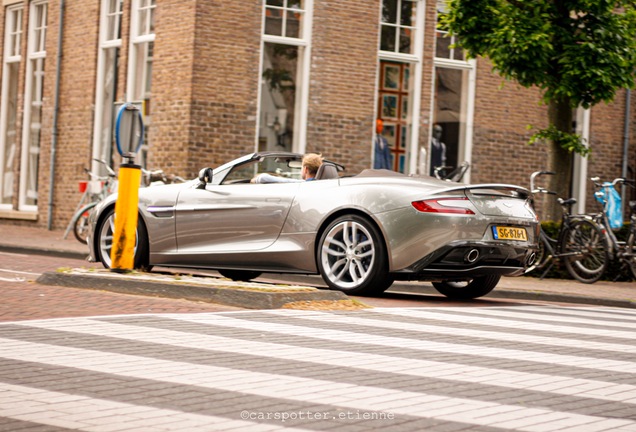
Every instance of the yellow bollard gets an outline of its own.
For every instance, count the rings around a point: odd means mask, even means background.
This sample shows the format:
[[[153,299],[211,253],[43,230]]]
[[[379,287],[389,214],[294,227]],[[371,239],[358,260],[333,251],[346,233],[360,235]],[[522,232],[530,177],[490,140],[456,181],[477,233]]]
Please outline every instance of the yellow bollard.
[[[141,179],[141,167],[133,164],[123,164],[120,166],[118,186],[118,195],[115,207],[114,232],[111,253],[111,271],[118,272],[125,272],[133,270],[134,266],[134,254],[136,242],[136,232],[138,217],[139,190]]]

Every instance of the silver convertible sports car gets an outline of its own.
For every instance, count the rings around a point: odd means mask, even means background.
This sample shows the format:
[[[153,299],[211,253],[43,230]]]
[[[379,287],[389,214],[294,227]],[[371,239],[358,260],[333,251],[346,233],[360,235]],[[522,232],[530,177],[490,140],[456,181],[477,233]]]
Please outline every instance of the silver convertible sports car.
[[[249,181],[264,171],[282,177],[300,179],[302,155],[283,152],[252,153],[214,169],[204,168],[197,179],[185,183],[141,188],[139,192],[139,216],[134,268],[149,269],[153,266],[212,269],[233,280],[248,280],[258,277],[262,272],[320,274],[330,288],[350,294],[371,295],[383,292],[396,280],[431,281],[439,292],[451,298],[468,299],[486,295],[495,287],[501,276],[519,276],[534,261],[538,235],[538,220],[531,206],[529,192],[519,186],[500,184],[467,185],[438,180],[428,176],[409,176],[386,170],[365,170],[354,176],[342,176],[342,166],[329,162],[323,163],[314,181],[258,184]],[[98,204],[91,216],[88,242],[92,259],[110,268],[115,195]]]

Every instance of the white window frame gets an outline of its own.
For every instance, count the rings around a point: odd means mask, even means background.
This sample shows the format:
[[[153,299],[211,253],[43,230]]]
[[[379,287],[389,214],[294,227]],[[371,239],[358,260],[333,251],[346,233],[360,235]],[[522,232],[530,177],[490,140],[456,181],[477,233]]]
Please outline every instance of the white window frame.
[[[120,36],[108,39],[108,29],[110,10],[111,4],[116,3],[116,11],[112,19],[115,20],[116,34],[121,28],[122,6],[122,0],[102,0],[101,4],[98,59],[96,83],[95,104],[95,108],[92,155],[97,159],[101,158],[103,150],[103,126],[104,110],[109,109],[112,113],[114,109],[114,105],[108,105],[104,99],[106,73],[110,65],[106,63],[107,53],[110,49],[116,51],[122,47],[122,40]],[[92,172],[99,172],[104,168],[97,162],[92,160]]]
[[[141,45],[148,43],[154,43],[155,39],[155,33],[144,33],[145,29],[141,29],[139,25],[139,12],[142,6],[145,6],[145,2],[150,2],[153,0],[132,0],[131,15],[131,23],[130,34],[128,70],[127,83],[127,102],[138,102],[135,98],[139,91],[136,81],[136,66],[139,55],[138,50]],[[145,92],[146,82],[146,74],[144,70],[142,82],[143,91]],[[156,3],[151,7],[156,8]]]
[[[6,136],[8,132],[9,100],[10,86],[17,86],[19,82],[10,82],[11,75],[9,70],[13,65],[18,64],[18,69],[22,60],[21,51],[21,45],[23,33],[23,23],[24,8],[22,4],[18,5],[10,6],[5,9],[5,35],[4,56],[2,86],[2,96],[0,102],[0,190],[3,191],[6,186],[4,183],[5,177],[5,158],[7,150]],[[0,209],[12,209],[12,203],[4,204],[0,203]],[[16,174],[14,169],[14,183]],[[5,195],[1,192],[0,196]],[[13,42],[15,46],[11,46]]]
[[[262,19],[261,38],[258,80],[260,84],[257,99],[257,105],[258,109],[254,149],[258,149],[262,115],[260,114],[263,82],[262,74],[264,45],[268,43],[290,45],[303,48],[303,55],[298,64],[297,75],[297,82],[301,82],[300,92],[296,93],[295,109],[296,113],[294,120],[294,136],[292,144],[292,152],[305,153],[306,149],[307,123],[309,94],[311,51],[311,38],[312,33],[314,0],[304,0],[304,13],[302,31],[298,38],[269,35],[265,34],[266,0],[262,0]]]
[[[433,76],[432,82],[431,93],[432,96],[430,109],[431,115],[434,113],[435,106],[436,76],[435,70],[439,67],[448,69],[465,70],[469,71],[467,86],[465,95],[466,99],[465,140],[464,138],[463,149],[459,147],[458,162],[466,161],[472,164],[473,139],[474,131],[474,122],[475,100],[476,85],[477,63],[476,59],[464,60],[458,60],[434,56],[432,76]],[[472,170],[468,170],[464,176],[462,181],[466,183],[470,183]],[[432,127],[429,127],[429,133],[428,142],[432,142]],[[439,12],[438,10],[436,13],[436,23]],[[429,145],[429,155],[430,153],[430,143]]]
[[[29,13],[29,19],[27,49],[26,81],[24,97],[24,108],[20,176],[19,211],[37,211],[38,205],[27,204],[28,184],[28,179],[33,173],[29,172],[29,162],[31,151],[31,137],[32,99],[35,92],[40,92],[40,97],[43,97],[43,88],[33,88],[33,75],[35,72],[33,66],[33,62],[37,60],[46,61],[46,43],[48,12],[48,1],[35,1],[31,3]],[[43,6],[44,16],[44,27],[39,29],[39,40],[35,40],[36,34],[37,16],[36,9]],[[39,153],[41,143],[39,141],[38,146]],[[38,186],[38,179],[36,178],[36,189]],[[43,84],[44,78],[38,84]],[[37,188],[35,192],[37,194]]]
[[[140,56],[139,51],[143,45],[155,42],[155,33],[150,33],[151,28],[140,28],[139,21],[140,9],[156,9],[158,2],[153,3],[154,0],[132,0],[131,11],[130,31],[129,54],[126,98],[126,102],[135,103],[141,103],[142,107],[145,107],[144,100],[151,98],[151,94],[146,94],[146,89],[148,85],[147,79],[148,77],[146,67],[148,62],[144,60],[144,68],[140,82],[137,80],[138,76],[136,66]],[[137,156],[137,160],[144,166],[149,143],[144,139],[143,145]],[[148,129],[151,124],[151,119],[147,112],[142,112],[145,126],[145,138],[147,137]],[[141,98],[137,96],[141,91],[143,95]]]
[[[421,106],[421,98],[423,62],[423,56],[426,0],[400,0],[403,1],[417,2],[415,32],[416,32],[415,43],[413,49],[414,54],[401,53],[392,51],[385,51],[378,49],[378,65],[384,60],[411,64],[413,68],[413,85],[410,117],[411,131],[410,140],[407,144],[407,155],[408,159],[407,170],[407,174],[413,174],[417,172],[419,148],[419,122]],[[378,22],[382,27],[382,0],[379,6],[379,17]],[[375,94],[378,95],[379,75],[380,71],[378,67]],[[381,29],[378,33],[378,42],[377,46],[380,47]],[[374,112],[378,112],[377,99],[379,98],[375,97],[375,108]],[[375,130],[373,130],[371,136],[371,144],[375,135]],[[369,146],[372,153],[374,149],[373,145]]]

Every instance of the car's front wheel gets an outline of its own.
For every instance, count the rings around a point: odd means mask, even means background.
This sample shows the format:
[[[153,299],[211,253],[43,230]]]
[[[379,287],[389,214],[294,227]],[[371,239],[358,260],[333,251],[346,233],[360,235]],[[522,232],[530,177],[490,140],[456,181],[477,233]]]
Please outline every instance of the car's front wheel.
[[[498,275],[486,275],[466,281],[448,281],[434,282],[432,283],[434,287],[438,292],[451,299],[462,300],[468,300],[484,296],[491,292],[495,288],[501,277]]]
[[[393,279],[388,273],[388,265],[386,249],[384,242],[377,228],[365,218],[355,215],[347,215],[338,218],[331,222],[324,231],[318,243],[317,258],[319,271],[324,280],[331,289],[339,290],[348,294],[361,295],[371,295],[383,292],[391,286]]]
[[[114,224],[115,216],[114,207],[107,211],[96,229],[97,254],[99,260],[105,268],[112,268],[111,254],[114,234]],[[143,222],[138,220],[136,235],[136,240],[134,256],[134,269],[146,271],[150,271],[149,260],[149,247],[147,230]]]

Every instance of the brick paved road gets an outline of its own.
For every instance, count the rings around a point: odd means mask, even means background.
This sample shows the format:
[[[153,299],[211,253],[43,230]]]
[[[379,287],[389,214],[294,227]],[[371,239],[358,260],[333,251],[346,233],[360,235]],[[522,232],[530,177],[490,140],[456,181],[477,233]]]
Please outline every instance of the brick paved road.
[[[636,431],[636,311],[623,309],[527,306],[479,308],[387,308],[353,312],[255,311],[191,314],[162,314],[27,321],[0,324],[0,431],[59,431],[63,430],[110,431],[323,430],[362,431],[376,429],[415,431],[504,431]]]
[[[9,253],[0,251],[0,322],[33,319],[78,316],[110,315],[117,314],[203,312],[227,311],[239,309],[226,306],[188,301],[137,296],[71,288],[40,285],[34,282],[42,272],[55,270],[61,267],[101,268],[101,265],[80,260],[47,256]]]

